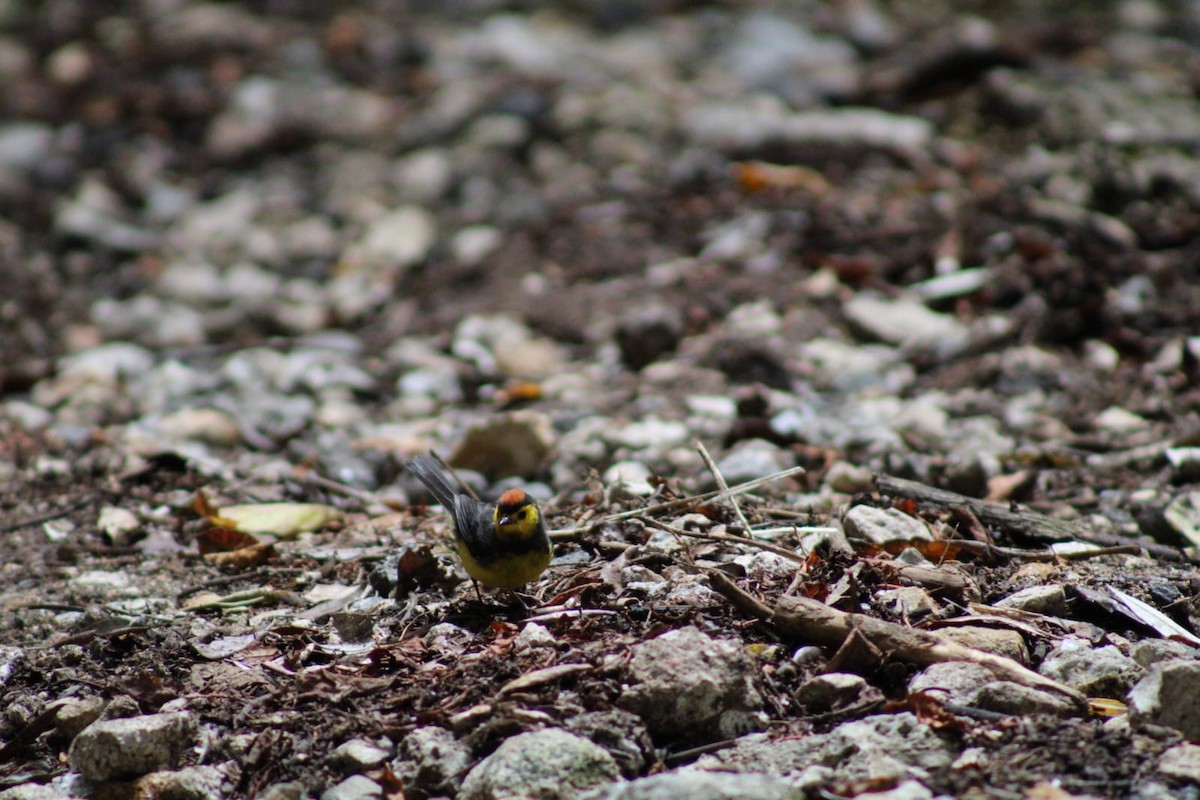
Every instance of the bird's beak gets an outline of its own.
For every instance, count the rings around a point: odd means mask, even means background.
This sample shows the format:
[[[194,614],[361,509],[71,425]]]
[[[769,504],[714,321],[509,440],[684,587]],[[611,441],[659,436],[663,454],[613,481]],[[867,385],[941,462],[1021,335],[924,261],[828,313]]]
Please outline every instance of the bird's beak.
[[[505,527],[514,523],[510,515],[503,515],[498,519],[497,523],[497,527]]]

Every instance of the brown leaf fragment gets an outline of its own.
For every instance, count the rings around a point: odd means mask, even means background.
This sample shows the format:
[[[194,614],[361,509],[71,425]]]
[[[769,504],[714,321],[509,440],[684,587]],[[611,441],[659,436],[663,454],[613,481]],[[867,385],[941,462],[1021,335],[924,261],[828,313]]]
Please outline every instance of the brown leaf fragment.
[[[938,696],[942,690],[932,689],[926,689],[909,694],[906,700],[906,704],[922,723],[936,730],[945,729],[961,729],[965,727],[964,723],[946,708],[942,698]]]
[[[513,680],[502,686],[497,694],[498,698],[507,694],[523,691],[560,680],[565,677],[590,671],[594,668],[588,664],[561,664],[535,670],[525,674]]]
[[[980,542],[990,545],[995,545],[992,537],[980,520],[967,506],[949,506],[952,519],[957,523],[959,530],[967,535],[971,540]]]
[[[196,538],[197,548],[202,556],[212,553],[221,553],[230,552],[258,544],[259,540],[251,534],[226,527],[216,526],[200,532]]]
[[[243,569],[260,566],[268,562],[275,555],[275,547],[273,543],[260,543],[228,552],[215,552],[206,554],[202,557],[205,562],[213,565]]]
[[[1036,481],[1037,473],[1029,470],[1023,470],[1015,473],[994,476],[988,480],[988,489],[985,500],[989,502],[1006,502],[1010,500],[1026,500],[1030,490]]]
[[[401,554],[397,564],[397,592],[401,595],[405,595],[418,588],[426,588],[435,584],[440,580],[441,576],[437,560],[428,544],[416,547],[405,548]]]

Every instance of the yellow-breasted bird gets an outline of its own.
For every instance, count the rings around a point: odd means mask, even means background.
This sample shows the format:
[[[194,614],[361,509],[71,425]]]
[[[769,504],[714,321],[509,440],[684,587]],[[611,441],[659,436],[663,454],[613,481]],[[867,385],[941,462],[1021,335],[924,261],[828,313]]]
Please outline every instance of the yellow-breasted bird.
[[[546,569],[552,559],[553,549],[537,503],[522,489],[510,489],[502,494],[496,506],[482,502],[464,492],[459,484],[434,457],[420,454],[404,462],[405,467],[418,478],[453,518],[457,551],[467,572],[473,579],[489,587],[514,590],[535,579]]]

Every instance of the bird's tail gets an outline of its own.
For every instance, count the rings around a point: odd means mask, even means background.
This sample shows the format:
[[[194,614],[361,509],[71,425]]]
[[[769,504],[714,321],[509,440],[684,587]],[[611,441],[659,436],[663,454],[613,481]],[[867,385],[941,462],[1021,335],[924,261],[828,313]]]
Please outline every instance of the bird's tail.
[[[455,496],[461,492],[455,488],[450,476],[436,458],[428,455],[418,455],[404,462],[404,466],[423,483],[436,500],[447,510],[453,512],[456,507]]]

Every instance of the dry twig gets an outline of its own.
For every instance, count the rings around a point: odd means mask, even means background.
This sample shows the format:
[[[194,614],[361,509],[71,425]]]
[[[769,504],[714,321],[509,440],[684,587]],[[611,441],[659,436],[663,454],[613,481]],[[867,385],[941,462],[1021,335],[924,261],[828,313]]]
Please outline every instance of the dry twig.
[[[1126,536],[1091,530],[1075,522],[1057,519],[1027,510],[1014,510],[1010,507],[986,502],[970,497],[917,482],[880,474],[875,477],[876,486],[882,494],[908,498],[939,507],[965,506],[983,523],[1038,541],[1049,542],[1076,540],[1107,546],[1123,546],[1131,544]],[[1155,557],[1173,561],[1183,561],[1187,558],[1179,549],[1155,543],[1140,543],[1136,544]]]
[[[718,487],[722,491],[728,491],[729,487],[724,477],[721,473],[716,463],[702,442],[697,439],[696,446],[700,455],[713,475]],[[734,495],[730,495],[729,500],[744,532],[750,532],[750,525]]]
[[[840,647],[851,635],[860,637],[877,650],[897,659],[923,665],[948,661],[965,661],[981,665],[989,669],[998,677],[1038,689],[1055,692],[1068,698],[1082,710],[1086,707],[1086,698],[1076,690],[1041,675],[1008,658],[968,647],[938,634],[831,608],[818,601],[801,597],[782,597],[775,609],[771,609],[739,588],[732,580],[714,569],[708,573],[713,587],[729,599],[738,609],[771,622],[781,635],[791,640]]]

